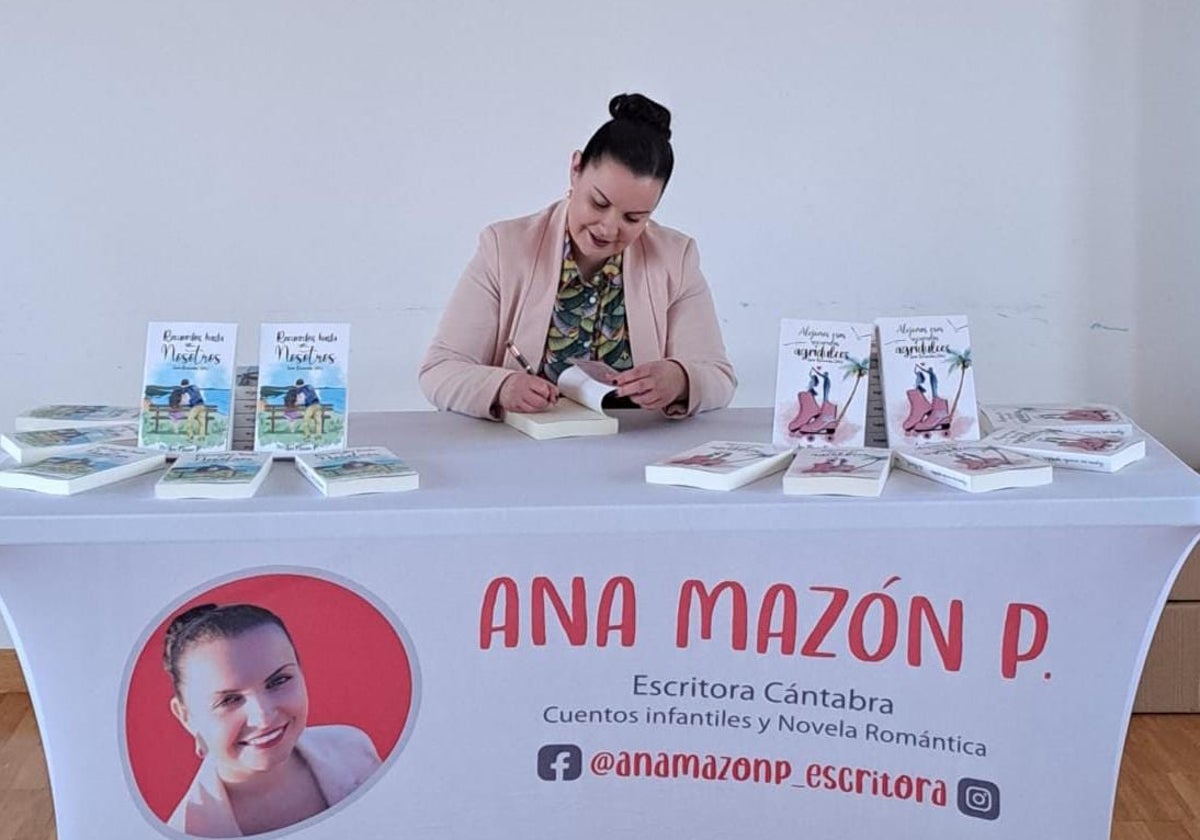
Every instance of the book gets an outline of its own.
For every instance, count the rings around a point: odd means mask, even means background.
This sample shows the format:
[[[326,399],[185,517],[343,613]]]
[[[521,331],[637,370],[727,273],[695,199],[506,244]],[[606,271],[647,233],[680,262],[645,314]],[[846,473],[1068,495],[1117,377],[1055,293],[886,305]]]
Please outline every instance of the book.
[[[783,479],[783,493],[790,495],[824,495],[879,496],[890,472],[891,452],[886,449],[859,447],[799,448]]]
[[[503,422],[534,439],[541,440],[583,436],[616,434],[619,430],[619,421],[603,412],[605,400],[617,389],[610,381],[617,372],[601,361],[578,360],[560,374],[557,384],[560,396],[556,403],[543,412],[530,413],[505,411],[502,416]]]
[[[260,332],[258,382],[254,449],[288,457],[297,452],[320,452],[340,450],[346,448],[348,425],[348,378],[350,343],[350,325],[345,323],[263,323]]]
[[[0,470],[0,487],[29,490],[56,495],[70,495],[119,481],[157,469],[165,463],[164,452],[101,444],[74,454],[52,457],[36,463]]]
[[[871,324],[785,318],[781,320],[772,442],[778,446],[864,446],[867,429],[868,380],[874,328]]]
[[[238,452],[182,454],[155,484],[155,497],[162,499],[199,498],[214,499],[239,499],[252,497],[265,479],[272,463],[272,457],[266,453]]]
[[[1001,428],[983,441],[1005,449],[1038,457],[1058,467],[1108,473],[1115,472],[1127,465],[1145,457],[1145,437],[1120,430],[1098,431],[1079,431],[1072,429],[1013,428]]]
[[[419,474],[388,449],[376,446],[351,448],[339,451],[319,453],[297,453],[295,457],[296,467],[304,477],[326,496],[334,497],[358,494],[414,490],[419,488]]]
[[[1054,404],[1011,405],[984,405],[980,407],[981,417],[985,429],[991,431],[1012,427],[1029,429],[1038,428],[1050,428],[1067,429],[1078,432],[1117,432],[1129,434],[1134,431],[1134,423],[1118,409],[1108,405],[1086,403],[1074,404],[1060,403]]]
[[[14,421],[14,430],[20,432],[69,428],[77,429],[119,426],[138,423],[140,416],[140,409],[136,407],[97,405],[55,404],[32,409],[16,417]]]
[[[139,428],[134,423],[126,425],[86,428],[65,428],[0,434],[0,448],[20,464],[30,464],[53,456],[70,454],[104,443],[127,442],[130,446],[136,443]]]
[[[897,467],[937,482],[974,493],[1008,488],[1038,486],[1052,482],[1052,467],[1046,461],[982,442],[968,443],[949,442],[893,451]]]
[[[888,442],[895,447],[950,441],[978,441],[980,433],[968,324],[964,315],[876,319]]]
[[[732,490],[785,468],[794,454],[792,449],[780,449],[771,444],[727,441],[713,441],[645,466],[645,479],[647,483],[685,486],[713,490]]]
[[[226,451],[231,443],[233,382],[234,378],[237,325],[230,323],[174,322],[150,322],[147,329],[141,414],[138,443],[141,448],[161,450],[168,453]]]

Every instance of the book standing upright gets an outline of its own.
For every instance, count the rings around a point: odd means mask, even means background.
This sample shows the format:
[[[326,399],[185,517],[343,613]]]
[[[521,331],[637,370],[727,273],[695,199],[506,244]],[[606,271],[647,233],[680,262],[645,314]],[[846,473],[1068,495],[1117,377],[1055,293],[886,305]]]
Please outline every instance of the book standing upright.
[[[781,322],[772,439],[776,446],[864,446],[867,424],[868,381],[873,331],[872,324],[784,318]]]
[[[261,326],[258,371],[258,398],[255,428],[255,450],[285,456],[300,452],[317,452],[344,449],[347,441],[348,375],[350,325],[345,323],[266,323]]]
[[[237,325],[229,323],[151,322],[147,330],[141,414],[138,439],[138,447],[171,453],[224,451],[230,448],[232,428],[232,404]]]
[[[980,434],[968,324],[965,315],[882,318],[876,320],[889,445],[893,448],[951,441],[977,441]]]

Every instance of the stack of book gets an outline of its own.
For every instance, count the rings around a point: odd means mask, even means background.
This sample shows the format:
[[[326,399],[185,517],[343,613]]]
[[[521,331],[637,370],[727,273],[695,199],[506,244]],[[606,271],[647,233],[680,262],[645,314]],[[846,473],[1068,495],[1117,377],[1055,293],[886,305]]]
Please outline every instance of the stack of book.
[[[257,413],[258,383],[258,366],[237,366],[234,390],[233,424],[231,448],[236,451],[249,451],[254,449],[255,423]]]

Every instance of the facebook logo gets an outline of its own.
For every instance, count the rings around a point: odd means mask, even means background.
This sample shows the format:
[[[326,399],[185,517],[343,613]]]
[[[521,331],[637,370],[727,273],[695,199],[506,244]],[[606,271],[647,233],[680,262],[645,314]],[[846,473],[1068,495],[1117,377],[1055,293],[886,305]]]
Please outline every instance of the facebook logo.
[[[551,744],[541,747],[538,752],[537,769],[539,778],[546,781],[572,781],[578,779],[582,772],[582,752],[578,746],[571,744]]]
[[[987,820],[994,820],[998,818],[1000,813],[1000,790],[995,784],[989,781],[970,778],[961,778],[958,787],[957,805],[960,812],[971,817]]]

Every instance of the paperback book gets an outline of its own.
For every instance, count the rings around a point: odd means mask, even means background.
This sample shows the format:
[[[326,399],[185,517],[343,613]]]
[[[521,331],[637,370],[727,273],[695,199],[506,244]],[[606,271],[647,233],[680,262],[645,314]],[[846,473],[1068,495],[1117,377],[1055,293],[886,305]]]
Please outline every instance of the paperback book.
[[[0,447],[19,464],[31,464],[54,456],[72,454],[99,444],[124,442],[130,445],[136,444],[138,432],[136,423],[117,426],[74,429],[69,428],[0,434]]]
[[[71,455],[55,456],[36,463],[0,470],[0,487],[29,490],[56,495],[70,495],[119,481],[160,468],[165,462],[165,453],[102,444]]]
[[[1145,458],[1145,438],[1138,435],[1121,431],[1079,431],[1067,429],[1007,428],[998,430],[983,441],[1005,449],[1038,457],[1058,467],[1108,473],[1116,472],[1130,463]]]
[[[868,380],[874,328],[871,324],[793,319],[781,319],[773,433],[772,442],[778,446],[864,446],[867,424]]]
[[[645,479],[647,483],[685,486],[713,490],[732,490],[785,468],[794,454],[793,449],[780,449],[770,444],[747,442],[713,441],[645,466]]]
[[[334,497],[358,494],[416,490],[419,486],[419,473],[385,447],[359,447],[334,452],[318,453],[298,453],[295,457],[296,467],[304,477],[326,496]]]
[[[231,446],[232,404],[237,325],[232,323],[152,322],[148,325],[145,355],[142,404],[138,446],[170,453],[224,451]]]
[[[1028,487],[1049,484],[1052,480],[1052,467],[1046,461],[983,442],[969,443],[955,443],[951,442],[906,449],[895,450],[896,467],[940,483],[973,493],[1018,487]]]
[[[783,478],[783,493],[790,495],[825,495],[880,496],[890,471],[891,453],[888,449],[857,447],[834,447],[819,449],[799,449]]]
[[[140,409],[136,407],[97,405],[54,404],[35,408],[17,416],[14,421],[14,430],[20,432],[69,428],[73,429],[96,428],[137,424],[140,418]]]
[[[1134,423],[1118,409],[1112,406],[1099,404],[1064,404],[1018,405],[981,405],[981,414],[985,429],[995,431],[1004,428],[1055,428],[1083,432],[1116,432],[1130,434],[1134,431]]]
[[[604,412],[605,401],[616,389],[611,380],[617,372],[602,362],[582,360],[575,362],[560,374],[557,384],[560,396],[557,402],[544,412],[530,413],[504,411],[503,422],[537,440],[584,436],[616,434],[620,428],[618,420]]]
[[[888,442],[893,447],[952,441],[978,441],[980,432],[967,317],[956,315],[876,319]]]
[[[347,440],[348,400],[348,369],[350,346],[350,325],[345,323],[268,323],[261,326],[259,353],[257,417],[255,425],[255,450],[290,456],[298,452],[321,452],[345,449]]]
[[[201,498],[212,499],[240,499],[252,497],[265,479],[272,463],[271,455],[264,453],[238,452],[182,454],[155,484],[155,497],[162,499]]]

